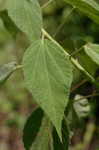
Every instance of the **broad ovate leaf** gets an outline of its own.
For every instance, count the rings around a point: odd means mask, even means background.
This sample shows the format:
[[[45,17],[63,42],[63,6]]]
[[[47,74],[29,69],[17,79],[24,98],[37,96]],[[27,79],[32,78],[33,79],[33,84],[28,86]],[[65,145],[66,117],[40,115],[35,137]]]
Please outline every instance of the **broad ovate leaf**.
[[[27,120],[25,126],[24,125],[23,136],[23,140],[24,146],[26,150],[30,150],[31,147],[33,142],[34,142],[37,135],[40,129],[41,124],[42,122],[43,114],[43,110],[39,108],[34,111],[33,112]]]
[[[94,0],[63,0],[66,2],[74,7],[75,7],[85,14],[86,15],[92,19],[97,23],[99,24],[99,4]]]
[[[99,45],[97,44],[88,43],[88,44],[84,46],[84,49],[87,55],[98,65],[99,65]]]
[[[17,66],[16,67],[16,62],[10,62],[10,63],[2,65],[0,65],[0,85],[4,83],[12,73],[16,70]]]
[[[61,138],[61,123],[63,118],[64,112],[64,110],[68,103],[68,99],[71,85],[72,79],[72,66],[68,57],[65,53],[63,49],[59,46],[53,42],[48,40],[38,40],[32,43],[32,44],[25,53],[24,55],[23,62],[24,75],[26,84],[27,87],[32,94],[36,101],[42,108],[46,113],[56,128],[57,131],[60,138]]]
[[[27,35],[30,41],[37,39],[39,39],[41,34],[42,22],[41,10],[39,4],[37,0],[8,0],[7,5],[8,14],[14,22],[19,29]]]

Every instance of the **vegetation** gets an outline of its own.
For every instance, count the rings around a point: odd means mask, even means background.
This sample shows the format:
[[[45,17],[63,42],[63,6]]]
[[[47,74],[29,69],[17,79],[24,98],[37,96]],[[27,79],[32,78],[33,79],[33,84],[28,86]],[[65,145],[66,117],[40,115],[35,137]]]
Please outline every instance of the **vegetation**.
[[[99,5],[97,1],[93,0],[87,1],[89,0],[38,0],[1,0],[0,3],[0,78],[0,107],[1,105],[0,116],[1,127],[0,135],[1,139],[0,144],[0,150],[24,150],[22,149],[31,150],[99,150],[99,121],[98,116],[99,104],[98,100],[99,96],[99,43],[98,37],[99,31]]]

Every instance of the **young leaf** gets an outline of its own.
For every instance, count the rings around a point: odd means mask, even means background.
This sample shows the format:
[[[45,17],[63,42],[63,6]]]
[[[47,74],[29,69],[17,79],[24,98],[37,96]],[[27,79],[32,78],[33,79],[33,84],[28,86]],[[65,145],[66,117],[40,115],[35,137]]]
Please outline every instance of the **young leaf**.
[[[45,116],[42,121],[42,125],[41,126],[38,134],[35,140],[32,145],[31,150],[53,150],[53,142],[51,130],[51,123]]]
[[[95,0],[63,0],[66,2],[77,8],[86,15],[92,19],[97,23],[99,24],[99,5],[96,1],[95,3]]]
[[[65,107],[66,107],[68,102],[69,92],[71,86],[72,78],[72,66],[68,57],[64,52],[64,50],[51,41],[47,40],[38,40],[31,45],[26,52],[23,59],[23,66],[25,79],[26,85],[29,90],[32,94],[36,101],[43,109],[46,113],[56,128],[57,131],[60,138],[61,138],[61,123],[63,118],[64,112]]]
[[[8,0],[7,5],[8,14],[14,22],[19,29],[27,35],[30,41],[37,39],[39,39],[41,34],[42,22],[41,10],[39,4],[37,0]]]
[[[16,62],[10,62],[12,63],[5,64],[0,66],[0,85],[4,83],[13,72],[15,69],[16,71]]]
[[[26,150],[30,150],[31,147],[33,142],[34,142],[35,139],[39,131],[41,124],[43,115],[43,111],[39,108],[37,109],[31,114],[26,123],[23,131],[23,140],[24,146]]]
[[[87,55],[98,65],[99,65],[99,45],[98,44],[94,44],[88,43],[88,44],[84,46],[84,49]]]

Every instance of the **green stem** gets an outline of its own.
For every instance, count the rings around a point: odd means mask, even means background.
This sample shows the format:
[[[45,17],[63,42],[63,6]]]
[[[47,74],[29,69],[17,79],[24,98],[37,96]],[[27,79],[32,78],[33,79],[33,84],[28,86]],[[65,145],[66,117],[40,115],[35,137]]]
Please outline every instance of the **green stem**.
[[[95,83],[95,79],[82,67],[77,60],[72,57],[71,58],[70,57],[71,61],[77,69],[84,73],[93,83]]]
[[[77,54],[83,49],[84,45],[82,46],[78,49],[74,51],[71,55],[72,56],[76,55]]]
[[[96,128],[94,122],[89,122],[87,126],[85,134],[83,140],[83,142],[81,142],[74,147],[73,149],[76,150],[87,150],[88,149],[92,139],[95,129]]]
[[[46,37],[58,46],[62,49],[61,45],[56,41],[43,29],[42,28],[42,32],[45,36]],[[67,56],[71,56],[65,51],[64,51]]]
[[[21,65],[17,65],[15,70],[20,69],[22,69],[23,66]]]
[[[60,24],[55,33],[53,37],[55,38],[56,36],[60,31],[67,21],[67,20],[75,9],[75,7],[73,7],[65,18],[63,22],[61,23],[63,24]]]
[[[85,133],[82,147],[82,150],[88,149],[93,136],[95,130],[95,126],[94,122],[90,122],[87,126],[86,133]]]
[[[79,83],[73,87],[71,88],[71,92],[73,92],[77,89],[82,85],[88,81],[88,80],[85,79],[83,80]]]
[[[41,7],[42,9],[48,6],[53,0],[50,0],[42,6]]]
[[[77,101],[78,101],[88,98],[99,96],[99,93],[95,93],[93,94],[89,94],[91,95],[84,96],[81,98],[74,100]]]
[[[69,57],[73,65],[77,68],[79,69],[77,70],[79,70],[85,74],[88,78],[90,81],[91,79],[91,83],[92,81],[95,85],[96,84],[95,81],[95,79],[82,67],[77,60],[72,57],[71,56],[71,55],[64,50],[63,50],[66,56],[70,56]],[[63,49],[60,44],[56,41],[43,29],[42,28],[42,32],[44,35],[46,37],[54,43],[59,47],[62,49]]]

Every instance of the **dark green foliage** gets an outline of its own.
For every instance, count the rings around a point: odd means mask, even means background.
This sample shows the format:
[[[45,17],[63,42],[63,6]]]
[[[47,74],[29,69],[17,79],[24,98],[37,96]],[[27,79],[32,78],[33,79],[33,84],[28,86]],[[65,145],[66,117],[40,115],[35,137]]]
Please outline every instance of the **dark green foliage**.
[[[68,150],[70,142],[69,144],[70,140],[69,142],[69,131],[66,123],[65,120],[63,120],[62,125],[62,138],[63,142],[60,142],[60,140],[57,133],[55,128],[53,128],[53,142],[54,150],[60,150],[60,149],[64,150]]]
[[[35,139],[37,134],[38,134],[41,124],[43,116],[43,111],[39,108],[37,108],[30,116],[27,121],[24,128],[23,132],[23,136],[24,148],[25,146],[26,150],[30,150],[31,147],[33,142],[34,142]]]

